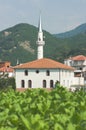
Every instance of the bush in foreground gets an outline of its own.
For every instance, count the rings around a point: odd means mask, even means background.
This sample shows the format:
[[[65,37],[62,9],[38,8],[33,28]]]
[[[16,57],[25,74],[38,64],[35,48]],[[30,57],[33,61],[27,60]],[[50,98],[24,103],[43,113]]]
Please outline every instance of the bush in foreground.
[[[15,80],[13,77],[11,78],[0,78],[0,89],[4,89],[13,88],[15,90],[16,89]]]
[[[52,89],[54,90],[48,92],[47,90],[41,89],[31,89],[21,93],[16,91],[10,90],[6,92],[0,92],[0,130],[86,130],[86,93],[82,91],[75,92],[73,93],[68,91],[64,88],[63,87],[59,87],[55,89]]]

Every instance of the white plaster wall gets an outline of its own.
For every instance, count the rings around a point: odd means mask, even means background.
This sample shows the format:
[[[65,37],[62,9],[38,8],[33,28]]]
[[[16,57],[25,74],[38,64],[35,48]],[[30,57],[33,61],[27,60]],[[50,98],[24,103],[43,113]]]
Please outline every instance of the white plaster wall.
[[[83,63],[83,65],[86,65],[86,59]]]
[[[86,71],[86,66],[84,66],[82,71]]]
[[[8,77],[14,77],[14,72],[9,72],[8,75]]]
[[[36,71],[37,69],[32,69],[28,69],[28,76],[24,76],[26,75],[24,73],[25,69],[17,69],[15,70],[16,86],[17,88],[21,88],[21,80],[25,80],[25,88],[28,88],[28,80],[32,80],[32,88],[42,88],[43,86],[43,80],[46,80],[47,84],[47,88],[50,88],[50,80],[53,80],[54,81],[54,85],[57,80],[60,81],[60,84],[67,87],[71,87],[69,86],[73,83],[74,73],[75,72],[67,70],[59,69],[39,69],[38,68],[39,72],[40,73],[36,73]],[[46,76],[46,71],[49,70],[50,72],[50,76]],[[64,82],[65,80],[65,84]]]
[[[25,76],[24,74],[24,70],[17,70],[16,73],[16,84],[19,89],[21,86],[21,80],[25,80],[25,88],[29,87],[28,86],[28,80],[32,80],[32,87],[35,88],[39,88],[43,86],[42,84],[43,80],[46,80],[47,82],[47,87],[48,89],[50,85],[49,84],[50,80],[54,80],[54,83],[57,79],[58,81],[58,72],[57,72],[54,70],[50,70],[50,76],[46,76],[46,70],[44,69],[39,69],[39,73],[36,73],[36,69],[32,69],[28,70],[28,76]]]
[[[84,78],[82,77],[74,77],[73,85],[84,85]]]
[[[43,45],[39,45],[38,47],[37,54],[37,59],[39,59],[43,58]]]
[[[62,86],[68,87],[72,86],[70,85],[73,84],[74,72],[69,70],[61,70],[60,83]]]

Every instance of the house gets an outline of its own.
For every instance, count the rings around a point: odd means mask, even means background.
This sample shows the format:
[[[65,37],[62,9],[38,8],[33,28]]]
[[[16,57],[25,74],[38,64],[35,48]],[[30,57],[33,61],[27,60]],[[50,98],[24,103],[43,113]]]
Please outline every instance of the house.
[[[55,87],[55,84],[57,81],[60,82],[61,85],[69,88],[74,84],[83,84],[83,78],[78,79],[74,77],[74,68],[72,67],[61,63],[53,60],[52,59],[44,58],[43,55],[43,47],[45,44],[43,37],[43,33],[41,25],[41,18],[40,16],[39,25],[38,38],[36,43],[37,45],[37,60],[21,64],[14,67],[15,73],[16,84],[16,88],[20,90],[22,88],[53,88]]]
[[[12,64],[8,61],[3,61],[1,62],[0,63],[0,77],[4,77],[5,76],[9,77],[13,77],[14,73],[14,71],[13,67],[9,66]]]
[[[84,77],[84,80],[86,80],[86,56],[82,55],[76,55],[78,56],[71,57],[67,59],[64,60],[64,62],[65,64],[75,68],[75,69],[74,73],[75,77],[82,77],[80,76]]]

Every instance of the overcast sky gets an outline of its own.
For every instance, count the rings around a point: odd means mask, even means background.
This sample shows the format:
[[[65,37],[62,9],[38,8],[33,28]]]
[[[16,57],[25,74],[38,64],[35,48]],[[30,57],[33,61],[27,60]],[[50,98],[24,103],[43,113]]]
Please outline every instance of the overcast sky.
[[[4,30],[5,29],[13,26],[19,23],[27,23],[33,25],[38,26],[38,21],[40,12],[41,10],[42,20],[42,28],[47,31],[51,33],[59,33],[67,31],[72,29],[76,27],[81,24],[86,23],[86,0],[0,0],[0,31]]]

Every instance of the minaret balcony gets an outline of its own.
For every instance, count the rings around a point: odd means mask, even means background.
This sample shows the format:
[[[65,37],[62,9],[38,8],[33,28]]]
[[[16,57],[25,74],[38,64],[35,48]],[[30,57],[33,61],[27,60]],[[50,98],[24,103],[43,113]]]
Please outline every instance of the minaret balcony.
[[[41,46],[45,45],[45,41],[37,41],[36,44],[40,46]]]

